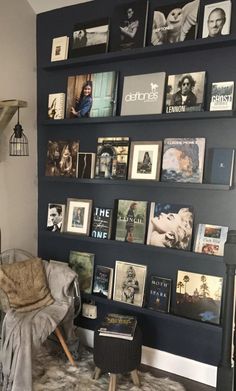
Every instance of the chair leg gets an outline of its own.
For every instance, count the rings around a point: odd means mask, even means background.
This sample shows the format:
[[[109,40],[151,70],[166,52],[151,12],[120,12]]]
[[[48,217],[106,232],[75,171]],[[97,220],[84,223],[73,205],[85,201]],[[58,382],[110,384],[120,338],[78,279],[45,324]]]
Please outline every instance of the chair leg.
[[[97,367],[95,367],[95,370],[93,375],[93,379],[98,380],[101,374],[101,369]]]
[[[70,363],[74,366],[76,366],[75,362],[71,354],[63,337],[59,328],[60,327],[56,327],[55,332],[56,335],[61,344],[64,351]]]
[[[137,369],[136,369],[132,371],[131,372],[131,377],[134,384],[136,386],[140,387],[140,382]]]
[[[116,374],[112,374],[111,372],[110,377],[110,379],[108,391],[116,391],[116,384],[117,376]]]

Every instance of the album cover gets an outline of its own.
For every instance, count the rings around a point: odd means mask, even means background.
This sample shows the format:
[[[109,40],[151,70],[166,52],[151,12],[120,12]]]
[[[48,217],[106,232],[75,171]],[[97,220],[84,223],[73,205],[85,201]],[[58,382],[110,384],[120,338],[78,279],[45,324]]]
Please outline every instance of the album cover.
[[[147,267],[146,265],[135,264],[118,260],[116,262],[114,283],[113,300],[114,300],[137,306],[142,307],[143,303],[145,286]]]
[[[233,182],[234,163],[235,159],[235,149],[231,148],[213,148],[210,150],[211,154],[210,168],[209,183],[216,184],[220,184],[225,185],[232,186]]]
[[[196,72],[186,73],[174,75],[169,75],[168,80],[166,94],[166,113],[191,112],[198,111],[202,111],[204,108],[204,100],[206,72],[202,71],[200,72]]]
[[[46,165],[46,169],[45,176],[54,176],[75,177],[76,175],[77,155],[79,148],[79,141],[59,140],[61,141],[53,140],[49,140],[47,146]]]
[[[162,113],[163,108],[164,94],[166,74],[165,72],[155,72],[157,73],[142,74],[130,76],[125,76],[124,79],[122,99],[121,106],[121,115],[131,115],[154,114],[158,114]]]
[[[81,178],[90,179],[94,178],[95,171],[95,167],[96,155],[97,154],[93,153],[79,152],[77,155],[77,159],[76,176],[77,178]]]
[[[225,81],[223,82],[218,82],[212,83],[211,96],[210,107],[210,111],[218,111],[231,110],[233,109],[234,87],[234,81]]]
[[[231,10],[232,4],[230,0],[226,0],[205,5],[204,11],[203,24],[202,38],[214,38],[219,37],[223,35],[227,35],[230,33],[231,19]]]
[[[161,180],[168,182],[179,182],[202,183],[203,175],[204,160],[205,150],[205,138],[165,138],[164,142],[162,164]]]
[[[214,225],[206,224],[198,224],[198,226],[194,246],[194,252],[220,256],[224,256],[224,246],[227,239],[228,227]]]
[[[51,58],[51,62],[56,61],[64,60],[67,59],[68,55],[69,41],[69,37],[67,36],[60,36],[62,37],[57,37],[53,38],[52,43]]]
[[[110,27],[111,31],[110,38],[109,51],[113,51],[130,49],[142,47],[145,45],[148,4],[146,0],[140,1],[134,1],[116,6],[111,20]]]
[[[118,200],[117,212],[116,221],[116,229],[115,240],[125,241],[131,243],[145,243],[146,224],[147,204],[149,203],[146,201],[120,200]]]
[[[95,178],[106,179],[120,179],[125,180],[127,177],[128,162],[129,144],[129,137],[99,137],[97,141],[97,155],[95,173]]]
[[[48,97],[48,119],[56,120],[63,119],[64,119],[65,109],[65,94],[63,93],[50,93]]]
[[[65,215],[65,206],[64,204],[50,203],[49,202],[48,207],[47,226],[47,230],[53,232],[63,232],[63,228]]]
[[[164,278],[156,276],[151,276],[148,295],[147,307],[150,309],[157,311],[165,312],[169,312],[170,305],[171,285],[172,282],[171,279]]]
[[[90,73],[72,76],[68,77],[67,89],[66,118],[77,118],[100,117],[114,116],[116,112],[117,94],[118,73],[114,71],[110,71],[108,72]]]
[[[153,8],[152,15],[152,28],[151,35],[148,43],[154,46],[163,44],[168,43],[172,43],[181,42],[187,40],[191,40],[195,39],[197,35],[198,19],[198,14],[199,10],[200,0],[175,2],[170,5],[163,6],[159,6],[160,1],[159,0],[152,4]]]
[[[113,274],[113,269],[109,267],[98,265],[96,265],[95,268],[94,277],[93,290],[93,294],[110,299],[112,295]]]
[[[80,289],[81,292],[90,293],[92,293],[93,271],[94,271],[94,261],[95,255],[92,253],[83,252],[77,251],[70,251],[69,260],[69,264],[72,269],[78,274],[79,285]]]
[[[92,225],[91,236],[95,238],[102,239],[110,239],[111,234],[112,222],[112,209],[110,208],[94,207],[94,210],[92,220]]]
[[[193,224],[193,207],[188,205],[172,204],[167,203],[151,202],[149,220],[147,239],[147,244],[160,247],[164,247],[177,249],[190,251],[191,247]]]
[[[109,18],[104,18],[102,19],[96,20],[83,23],[78,23],[74,26],[72,38],[72,42],[70,52],[70,57],[79,57],[83,55],[89,55],[94,54],[103,53],[107,52],[108,47],[109,33]]]
[[[174,309],[175,314],[204,322],[207,322],[215,324],[220,324],[221,301],[222,297],[222,292],[223,278],[221,277],[179,270],[177,275],[176,290],[176,295]]]

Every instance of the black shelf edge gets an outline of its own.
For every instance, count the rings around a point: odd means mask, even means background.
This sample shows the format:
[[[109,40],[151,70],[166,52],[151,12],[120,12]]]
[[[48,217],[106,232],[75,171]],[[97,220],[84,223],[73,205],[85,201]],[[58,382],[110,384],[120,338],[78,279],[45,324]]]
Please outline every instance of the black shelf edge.
[[[150,57],[167,54],[174,54],[177,52],[198,51],[200,50],[211,49],[222,47],[222,48],[234,45],[236,42],[236,35],[230,35],[228,36],[223,36],[213,39],[209,38],[201,39],[201,38],[191,41],[189,40],[173,44],[169,44],[154,46],[149,46],[132,50],[128,50],[113,52],[111,52],[93,55],[75,58],[71,58],[66,60],[53,62],[49,62],[41,67],[43,69],[48,71],[52,71],[56,69],[62,69],[74,67],[80,65],[94,64],[98,64],[106,61],[106,63],[111,62],[123,61],[132,59],[136,59],[144,57]]]
[[[236,116],[234,111],[200,111],[198,112],[191,112],[169,113],[156,114],[142,115],[129,115],[123,116],[101,117],[80,118],[56,120],[46,120],[41,123],[42,125],[47,126],[75,125],[77,126],[81,124],[86,125],[96,124],[115,123],[143,122],[160,121],[193,120],[193,119],[200,120],[209,119],[232,118]]]
[[[114,300],[101,297],[97,295],[85,293],[81,292],[82,300],[92,300],[99,303],[106,305],[111,305],[112,307],[116,307],[121,308],[132,311],[134,313],[139,313],[143,314],[157,318],[164,319],[168,319],[176,322],[177,321],[181,323],[187,324],[191,324],[196,323],[202,327],[218,329],[221,330],[221,325],[206,323],[199,321],[179,316],[173,313],[166,313],[152,310],[145,307],[140,307],[119,301]]]
[[[202,259],[216,262],[223,262],[223,257],[190,251],[180,250],[171,248],[159,247],[145,244],[133,243],[129,243],[121,241],[110,239],[102,239],[94,238],[90,236],[75,234],[64,232],[52,232],[45,230],[38,230],[38,236],[54,238],[61,239],[69,240],[84,241],[100,245],[121,246],[119,245],[127,246],[127,248],[135,248],[139,251],[143,250],[146,251],[153,251],[159,253],[165,253],[173,255],[178,255],[185,258],[190,258],[188,257]]]
[[[43,177],[39,177],[39,182],[64,183],[70,183],[76,185],[84,184],[95,185],[120,185],[124,184],[126,186],[145,186],[165,188],[183,189],[206,190],[220,190],[227,191],[233,188],[228,185],[214,184],[201,183],[203,184],[197,183],[192,183],[170,182],[163,182],[152,180],[120,180],[98,179],[83,179],[63,177],[53,177],[45,176]]]

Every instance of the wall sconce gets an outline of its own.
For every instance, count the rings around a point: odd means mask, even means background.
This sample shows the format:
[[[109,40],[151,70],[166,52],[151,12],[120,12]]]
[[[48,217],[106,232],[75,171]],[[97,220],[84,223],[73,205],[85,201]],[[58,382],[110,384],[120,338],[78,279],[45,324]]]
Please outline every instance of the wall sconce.
[[[19,122],[19,105],[17,108],[17,112],[18,118],[17,123],[14,128],[14,132],[10,138],[9,145],[9,155],[12,156],[29,156],[29,151],[28,140],[23,131],[23,129],[20,123]]]

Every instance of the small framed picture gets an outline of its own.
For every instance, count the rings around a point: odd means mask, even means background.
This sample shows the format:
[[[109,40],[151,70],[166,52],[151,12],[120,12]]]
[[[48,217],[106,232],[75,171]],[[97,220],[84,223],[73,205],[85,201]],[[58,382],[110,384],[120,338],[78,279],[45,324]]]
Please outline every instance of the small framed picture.
[[[135,141],[131,142],[130,159],[129,166],[128,179],[136,179],[155,180],[159,180],[160,172],[160,167],[162,148],[162,141]]]
[[[107,18],[97,20],[84,23],[79,23],[74,26],[70,54],[71,57],[77,57],[83,55],[87,55],[94,54],[103,53],[107,52],[108,47],[109,33],[109,19]]]
[[[205,4],[203,22],[202,38],[215,38],[223,35],[227,35],[230,33],[231,17],[231,7],[232,5],[230,0],[225,1],[217,2],[206,5]]]
[[[65,227],[65,231],[71,233],[84,235],[88,236],[89,235],[91,219],[92,204],[92,200],[84,199],[73,199],[69,198],[67,201],[67,209]]]
[[[145,265],[131,263],[117,260],[116,262],[115,273],[113,300],[114,300],[142,307],[144,294],[146,276],[147,268]]]

